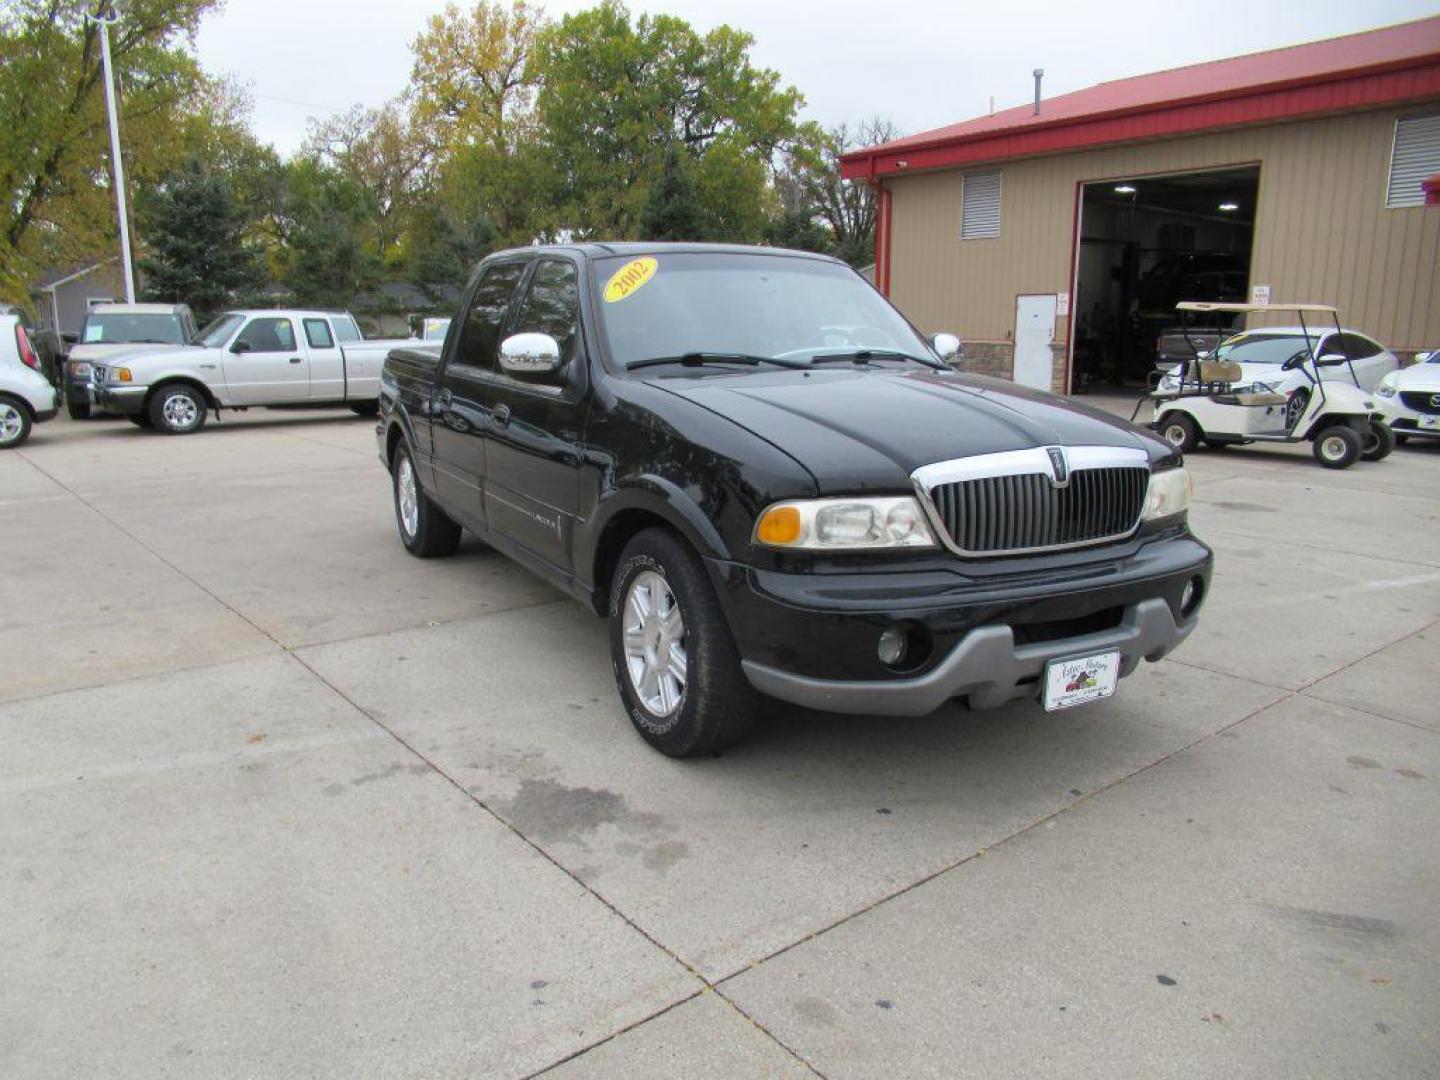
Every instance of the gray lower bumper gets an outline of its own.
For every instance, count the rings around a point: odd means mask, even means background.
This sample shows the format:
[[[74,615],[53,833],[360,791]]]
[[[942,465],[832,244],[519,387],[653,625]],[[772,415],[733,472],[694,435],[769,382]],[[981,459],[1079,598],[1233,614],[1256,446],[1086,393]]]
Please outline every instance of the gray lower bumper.
[[[1121,677],[1131,673],[1141,658],[1157,660],[1185,639],[1197,624],[1194,617],[1178,625],[1163,598],[1145,599],[1127,609],[1120,625],[1111,630],[1061,640],[1017,647],[1008,626],[985,626],[972,631],[933,670],[912,679],[877,681],[822,680],[798,675],[746,660],[741,663],[746,675],[757,691],[784,701],[824,711],[891,716],[924,716],[952,698],[966,696],[972,709],[994,707],[1014,699],[1039,695],[1038,680],[1049,661],[1116,649],[1121,651]]]

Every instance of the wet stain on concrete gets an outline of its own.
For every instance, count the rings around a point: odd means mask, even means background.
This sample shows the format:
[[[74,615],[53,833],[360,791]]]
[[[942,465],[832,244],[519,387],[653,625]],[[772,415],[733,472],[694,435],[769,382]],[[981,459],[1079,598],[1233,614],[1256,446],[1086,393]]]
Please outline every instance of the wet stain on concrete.
[[[1277,512],[1275,507],[1266,505],[1239,501],[1216,501],[1205,503],[1209,506],[1221,509],[1245,513],[1273,513]]]
[[[654,834],[665,828],[659,815],[632,811],[623,796],[609,790],[584,787],[570,787],[552,779],[524,779],[514,797],[497,805],[502,815],[523,833],[542,841],[580,841],[603,825],[615,825],[627,833]]]
[[[338,783],[333,783],[326,786],[322,789],[322,794],[331,797],[338,796],[346,791],[345,785]]]
[[[832,1027],[836,1025],[839,1019],[837,1012],[830,1004],[822,999],[811,997],[806,997],[797,1000],[792,1007],[794,1012],[798,1018],[807,1023],[821,1027]]]
[[[1332,938],[1336,937],[1358,943],[1369,943],[1389,940],[1399,936],[1399,929],[1395,923],[1387,919],[1307,908],[1276,906],[1269,906],[1268,910],[1274,916],[1308,932]]]
[[[886,1010],[893,1009],[893,1002],[888,999],[877,999],[874,1004],[881,1009]]]
[[[1178,985],[1177,980],[1165,974],[1157,974],[1156,978],[1158,983],[1163,986],[1172,987]]]
[[[360,786],[392,777],[407,770],[407,766],[401,762],[389,766],[384,769],[361,776],[351,781],[353,786]],[[413,771],[418,768],[420,772],[429,771],[427,766],[422,764],[408,767]]]
[[[680,841],[665,841],[648,848],[642,856],[643,865],[647,868],[663,873],[680,861],[689,856],[689,845]]]
[[[1371,758],[1358,755],[1351,755],[1346,758],[1347,763],[1356,768],[1380,768],[1381,766],[1379,762]]]
[[[1415,770],[1407,768],[1400,768],[1393,771],[1399,775],[1406,778],[1415,779],[1425,779],[1426,775]]]

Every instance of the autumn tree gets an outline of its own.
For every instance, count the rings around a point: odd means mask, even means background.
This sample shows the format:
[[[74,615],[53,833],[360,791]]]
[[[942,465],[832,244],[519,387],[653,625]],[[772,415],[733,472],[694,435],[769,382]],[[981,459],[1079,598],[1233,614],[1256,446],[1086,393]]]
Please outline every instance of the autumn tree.
[[[786,216],[794,228],[807,218],[818,222],[829,234],[831,252],[859,267],[874,261],[876,206],[874,190],[864,181],[841,179],[840,159],[845,153],[901,137],[892,120],[876,116],[853,125],[843,123],[825,130],[814,124],[805,125],[787,151],[786,166],[775,183]]]
[[[0,235],[0,292],[12,299],[22,298],[33,275],[48,264],[95,257],[115,249],[114,203],[98,29],[84,14],[94,6],[81,0],[10,0],[0,12]],[[217,91],[182,46],[217,0],[130,0],[111,32],[111,52],[123,98],[122,144],[128,178],[138,191],[156,182],[183,157],[184,140],[194,131],[185,119],[211,106]]]

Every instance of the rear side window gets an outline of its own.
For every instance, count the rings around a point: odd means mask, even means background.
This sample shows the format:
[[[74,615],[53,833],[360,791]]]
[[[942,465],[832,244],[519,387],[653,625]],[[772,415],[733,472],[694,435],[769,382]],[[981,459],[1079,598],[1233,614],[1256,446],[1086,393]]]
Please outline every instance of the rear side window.
[[[490,268],[479,283],[465,318],[458,345],[456,362],[466,366],[484,369],[494,369],[500,329],[504,322],[516,286],[525,269],[524,263],[507,263]]]
[[[324,319],[312,318],[303,321],[307,341],[310,347],[318,349],[329,349],[334,346],[334,342],[329,325]]]
[[[530,281],[513,327],[512,333],[533,332],[547,334],[559,343],[562,362],[567,363],[573,356],[578,335],[579,311],[578,275],[575,266],[568,261],[545,260],[538,265]]]
[[[363,336],[350,314],[343,314],[332,318],[335,338],[342,344],[363,341]]]
[[[292,324],[289,319],[279,318],[258,318],[251,321],[242,331],[236,340],[236,344],[246,344],[253,352],[276,352],[294,350],[296,342]]]

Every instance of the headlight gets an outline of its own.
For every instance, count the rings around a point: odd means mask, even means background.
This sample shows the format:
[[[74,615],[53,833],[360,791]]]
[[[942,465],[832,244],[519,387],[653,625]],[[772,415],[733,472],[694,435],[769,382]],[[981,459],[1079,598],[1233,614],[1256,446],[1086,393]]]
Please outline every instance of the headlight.
[[[1381,397],[1388,399],[1396,396],[1397,392],[1395,387],[1383,382],[1376,388],[1376,394]]]
[[[84,361],[69,361],[69,374],[74,378],[88,378],[91,373],[91,363]]]
[[[1158,388],[1163,391],[1175,391],[1179,389],[1179,380],[1174,374],[1167,374],[1158,382]]]
[[[1187,470],[1183,466],[1151,474],[1147,493],[1143,521],[1150,522],[1165,519],[1184,513],[1190,505],[1192,486]]]
[[[914,497],[838,498],[777,503],[767,508],[758,518],[754,532],[754,542],[765,547],[795,550],[850,550],[935,547],[935,539],[915,498]]]
[[[1281,384],[1282,380],[1276,380],[1269,382],[1257,381],[1252,384],[1252,392],[1275,392]]]

